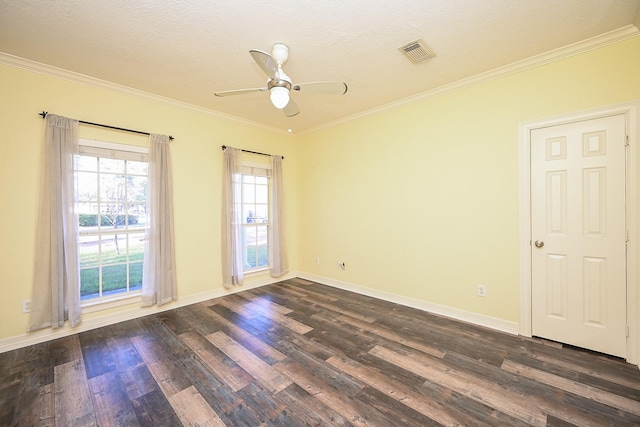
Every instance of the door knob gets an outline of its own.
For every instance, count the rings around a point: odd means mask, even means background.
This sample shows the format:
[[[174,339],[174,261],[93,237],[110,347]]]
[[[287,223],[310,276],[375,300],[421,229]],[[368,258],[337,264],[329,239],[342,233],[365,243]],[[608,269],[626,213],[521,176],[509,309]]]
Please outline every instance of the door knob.
[[[537,248],[542,248],[544,245],[544,241],[538,240],[537,239],[534,243]]]

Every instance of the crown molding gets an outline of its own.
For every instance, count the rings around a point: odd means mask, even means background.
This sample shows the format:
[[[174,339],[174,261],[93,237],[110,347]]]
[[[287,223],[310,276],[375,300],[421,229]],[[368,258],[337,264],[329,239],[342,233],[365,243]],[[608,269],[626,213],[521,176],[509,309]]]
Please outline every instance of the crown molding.
[[[459,90],[479,83],[497,79],[548,64],[636,37],[640,36],[640,30],[634,25],[629,25],[612,31],[559,48],[476,75],[463,79],[387,104],[326,123],[322,125],[308,129],[297,134],[300,135],[335,126],[418,102],[432,97]],[[640,22],[640,11],[638,17]]]
[[[436,96],[455,91],[483,82],[500,78],[564,59],[639,36],[640,31],[636,25],[628,25],[618,29],[519,61],[411,96],[403,99],[332,121],[300,132],[296,132],[296,136],[303,135],[349,122],[418,102]],[[100,79],[52,66],[23,58],[6,53],[0,52],[0,64],[20,68],[52,77],[93,86],[160,103],[185,110],[202,114],[243,125],[270,131],[288,134],[285,130],[229,115],[205,108]]]
[[[45,75],[47,76],[117,92],[142,99],[159,103],[184,110],[201,114],[236,123],[242,125],[249,126],[280,133],[288,133],[281,129],[265,125],[261,123],[243,119],[192,104],[180,101],[104,80],[67,70],[2,52],[0,52],[0,65],[5,65]]]

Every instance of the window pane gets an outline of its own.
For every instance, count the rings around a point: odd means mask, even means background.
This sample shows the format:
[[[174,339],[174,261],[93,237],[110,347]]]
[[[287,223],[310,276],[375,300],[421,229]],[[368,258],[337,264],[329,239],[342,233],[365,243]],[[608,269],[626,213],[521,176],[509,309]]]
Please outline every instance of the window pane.
[[[129,268],[129,291],[141,290],[142,286],[142,280],[143,262],[133,262],[135,263],[130,263]]]
[[[257,263],[256,267],[262,267],[268,265],[268,230],[267,226],[257,226],[256,229],[256,243]]]
[[[102,236],[100,244],[101,252],[102,265],[124,262],[127,262],[126,245],[126,234],[108,234]]]
[[[247,205],[243,205],[243,222],[249,224],[254,223],[255,221],[255,206],[246,204]]]
[[[268,177],[262,176],[256,176],[255,179],[255,183],[257,184],[268,185]]]
[[[129,261],[131,262],[138,261],[142,262],[144,257],[145,241],[145,233],[132,233],[128,235],[128,241]]]
[[[147,177],[135,176],[137,177],[127,177],[127,200],[130,201],[138,201],[138,202],[146,200],[147,184]]]
[[[90,296],[93,297],[99,296],[99,267],[94,268],[80,269],[80,275],[81,285],[80,294],[81,298],[85,298]]]
[[[124,228],[126,222],[125,211],[125,205],[117,203],[106,203],[100,206],[100,224],[103,228],[107,230],[120,228]]]
[[[105,294],[123,291],[127,289],[127,268],[126,264],[118,264],[120,265],[104,266],[102,270],[102,287],[103,295]]]
[[[93,235],[79,235],[79,250],[80,268],[94,267],[99,265],[99,236]]]
[[[97,164],[98,158],[91,156],[75,155],[75,169],[81,171],[97,171]]]
[[[255,177],[251,175],[242,175],[242,182],[245,183],[249,183],[253,184],[255,181]]]
[[[243,184],[243,192],[242,197],[243,199],[243,203],[255,203],[255,186],[252,184]]]
[[[244,253],[245,257],[244,262],[244,269],[248,269],[255,268],[257,262],[255,248],[255,243],[257,238],[256,233],[256,228],[252,226],[244,226],[243,229]]]
[[[125,181],[124,176],[120,175],[104,174],[100,174],[100,196],[103,200],[108,201],[123,201],[125,197]]]
[[[147,219],[145,211],[145,204],[136,203],[132,203],[128,205],[128,228],[144,228],[146,225]]]
[[[97,201],[98,195],[97,174],[90,172],[77,172],[75,177],[76,179],[76,189],[77,197],[79,201]]]
[[[256,212],[256,222],[259,223],[264,223],[268,222],[268,205],[257,205],[255,206]]]
[[[148,162],[128,161],[126,162],[127,172],[128,174],[137,175],[148,175]]]
[[[268,230],[267,226],[260,226],[256,227],[256,244],[261,245],[266,245],[268,241]]]
[[[121,160],[105,158],[101,157],[99,160],[99,167],[101,173],[107,172],[118,173],[124,173],[125,169],[125,161]]]
[[[266,186],[260,185],[256,185],[255,190],[256,188],[256,197],[255,199],[256,203],[268,203],[268,187]]]
[[[80,233],[90,231],[97,229],[98,223],[98,203],[77,203],[76,206],[76,211],[78,215],[78,222]]]

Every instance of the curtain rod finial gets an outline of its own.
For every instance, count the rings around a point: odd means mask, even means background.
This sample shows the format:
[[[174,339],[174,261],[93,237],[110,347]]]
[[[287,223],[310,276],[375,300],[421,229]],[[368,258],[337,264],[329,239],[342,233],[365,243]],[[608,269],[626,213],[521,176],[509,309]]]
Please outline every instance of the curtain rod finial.
[[[42,111],[42,112],[37,115],[40,115],[43,119],[47,117],[48,112],[44,111]]]

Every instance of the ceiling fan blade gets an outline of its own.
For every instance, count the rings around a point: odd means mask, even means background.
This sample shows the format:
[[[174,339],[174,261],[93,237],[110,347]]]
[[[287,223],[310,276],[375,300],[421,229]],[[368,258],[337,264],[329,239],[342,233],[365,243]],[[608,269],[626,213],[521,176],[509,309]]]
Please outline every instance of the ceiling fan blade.
[[[300,113],[300,111],[297,105],[294,100],[290,97],[288,104],[282,109],[285,114],[287,117],[291,117],[295,116]]]
[[[292,87],[292,90],[296,90],[301,92],[320,93],[342,95],[346,93],[348,89],[347,84],[343,82],[329,81],[323,81],[319,82],[309,82],[297,84]]]
[[[221,97],[234,95],[238,95],[255,92],[264,91],[262,92],[269,90],[265,87],[261,88],[253,88],[234,90],[215,92],[214,95],[217,96]]]
[[[254,60],[267,75],[269,77],[277,81],[276,76],[277,66],[270,54],[259,50],[253,49],[249,51]]]

